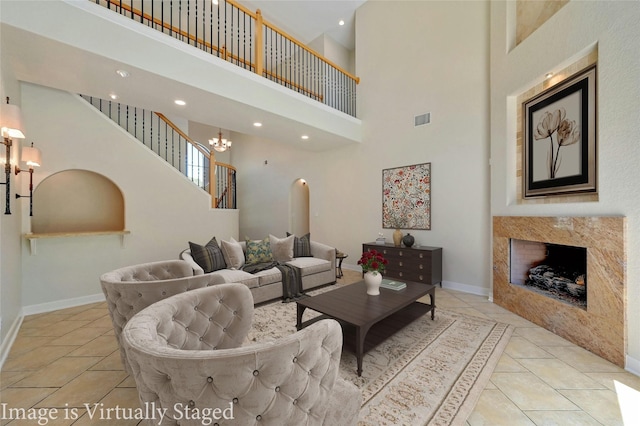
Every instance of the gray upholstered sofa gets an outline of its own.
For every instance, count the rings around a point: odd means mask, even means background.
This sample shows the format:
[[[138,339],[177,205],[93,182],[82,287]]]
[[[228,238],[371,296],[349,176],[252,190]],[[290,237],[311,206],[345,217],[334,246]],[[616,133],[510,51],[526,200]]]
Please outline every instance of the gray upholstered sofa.
[[[180,254],[180,258],[191,265],[195,275],[206,274],[212,277],[212,282],[217,284],[235,282],[245,284],[251,291],[255,304],[283,297],[282,278],[281,272],[276,267],[252,274],[232,266],[205,274],[203,269],[194,259],[190,250],[186,249]],[[308,290],[319,286],[336,283],[336,251],[333,247],[314,241],[310,240],[310,257],[295,257],[286,263],[300,268],[302,289]],[[247,250],[247,242],[237,242],[245,254]],[[227,266],[231,262],[227,258]]]
[[[179,425],[183,426],[208,424],[233,425],[300,426],[350,426],[356,424],[361,403],[361,392],[356,386],[339,377],[339,369],[342,347],[342,333],[340,325],[334,320],[321,320],[298,332],[267,343],[241,345],[245,341],[253,319],[253,303],[250,292],[245,285],[230,283],[195,290],[173,296],[151,305],[131,318],[123,330],[122,339],[137,387],[141,405],[152,404],[158,409],[167,409],[165,417],[146,420],[148,424]]]

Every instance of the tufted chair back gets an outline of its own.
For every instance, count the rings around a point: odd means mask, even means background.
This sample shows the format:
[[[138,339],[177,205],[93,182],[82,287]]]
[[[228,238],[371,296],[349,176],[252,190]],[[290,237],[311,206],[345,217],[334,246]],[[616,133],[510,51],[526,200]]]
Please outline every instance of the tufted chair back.
[[[326,418],[330,410],[342,411],[352,403],[343,400],[347,394],[356,404],[356,419],[360,404],[360,392],[350,383],[349,393],[337,392],[334,388],[337,382],[342,348],[342,333],[340,325],[335,320],[321,320],[302,330],[273,342],[240,346],[250,327],[253,305],[250,290],[242,284],[233,283],[209,287],[174,296],[156,303],[134,316],[125,327],[122,337],[137,386],[142,406],[153,407],[167,410],[163,418],[148,419],[148,424],[177,425],[294,425],[353,424],[355,420],[351,412],[349,422],[327,423]],[[336,395],[343,399],[331,402]]]
[[[126,370],[131,373],[120,338],[122,330],[129,319],[135,314],[153,303],[173,295],[214,284],[212,277],[202,276],[194,276],[192,268],[188,262],[181,260],[167,260],[124,267],[104,274],[100,278],[102,290],[105,295],[116,338],[120,347],[121,359]]]

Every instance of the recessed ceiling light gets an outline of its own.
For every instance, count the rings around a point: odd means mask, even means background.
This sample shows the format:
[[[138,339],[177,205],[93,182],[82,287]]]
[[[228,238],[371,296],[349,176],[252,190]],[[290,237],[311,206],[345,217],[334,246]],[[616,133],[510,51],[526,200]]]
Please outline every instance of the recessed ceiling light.
[[[309,138],[309,136],[307,135],[303,135],[302,134],[301,139],[306,140],[310,139]]]
[[[116,70],[116,72],[120,77],[125,78],[129,77],[130,75],[131,74],[127,71],[123,70]]]
[[[260,122],[255,122],[254,121],[253,126],[257,127],[261,127],[262,125],[262,123]]]
[[[339,23],[340,26],[343,26],[345,24],[344,20],[340,20]]]
[[[551,78],[554,74],[551,72],[550,72],[546,74],[545,77],[547,79]]]
[[[187,105],[185,104],[187,103],[183,100],[178,99],[174,101],[175,104],[181,106]]]
[[[110,95],[110,99],[114,100],[118,99],[118,95],[114,94],[110,94],[109,97]]]

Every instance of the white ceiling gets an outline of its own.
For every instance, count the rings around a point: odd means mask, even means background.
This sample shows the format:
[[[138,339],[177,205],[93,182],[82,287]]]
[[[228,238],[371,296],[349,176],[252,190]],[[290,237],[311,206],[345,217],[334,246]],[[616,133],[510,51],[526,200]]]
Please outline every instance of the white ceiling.
[[[194,85],[180,79],[186,75],[179,60],[170,60],[163,50],[166,45],[181,44],[177,41],[165,40],[151,56],[143,45],[152,30],[147,27],[135,27],[138,32],[148,35],[134,41],[120,34],[119,27],[131,27],[132,21],[122,18],[116,27],[94,18],[96,5],[86,0],[68,2],[0,0],[2,27],[2,59],[4,69],[10,69],[18,80],[76,93],[81,93],[106,98],[111,91],[120,95],[120,102],[178,116],[214,127],[299,145],[301,133],[311,135],[305,149],[323,150],[360,140],[359,120],[334,116],[336,111],[320,104],[321,110],[312,110],[318,103],[252,74],[246,84],[231,93],[230,86],[222,87],[227,92],[215,94],[205,88],[207,81]],[[250,8],[260,8],[265,19],[304,42],[312,41],[324,32],[345,46],[352,42],[354,10],[365,1],[328,0],[324,1],[302,0],[280,1],[259,0],[243,4]],[[264,93],[261,99],[250,101],[238,99],[238,92],[247,91],[250,86]],[[125,81],[116,77],[113,71],[124,66],[133,67],[133,76]],[[172,101],[178,97],[189,97],[189,106],[178,111]],[[250,123],[265,119],[271,123],[256,131]],[[295,110],[290,114],[279,115],[277,106],[282,110]],[[199,75],[211,74],[204,65]],[[65,25],[55,25],[56,19],[67,21]],[[346,24],[343,28],[336,23],[343,18]],[[269,18],[277,13],[282,22]],[[278,87],[267,95],[269,85]],[[191,69],[188,74],[195,75],[197,70]],[[56,34],[53,41],[47,34]],[[287,102],[286,95],[295,97]],[[212,61],[206,57],[199,62]],[[110,37],[102,37],[108,30]],[[316,124],[309,120],[316,116]],[[100,9],[98,15],[102,15],[105,9]]]
[[[367,0],[258,0],[246,1],[242,0],[239,2],[254,11],[260,9],[265,20],[274,24],[306,44],[307,44],[324,33],[350,50],[355,49],[355,10]],[[340,27],[339,20],[344,20],[345,24]]]

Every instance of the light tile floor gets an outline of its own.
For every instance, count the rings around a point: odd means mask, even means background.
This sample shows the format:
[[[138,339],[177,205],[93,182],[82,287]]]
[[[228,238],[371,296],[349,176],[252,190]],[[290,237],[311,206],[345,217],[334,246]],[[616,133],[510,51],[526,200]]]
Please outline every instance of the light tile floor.
[[[489,383],[484,390],[474,411],[467,420],[467,426],[488,425],[612,425],[640,425],[640,378],[489,302],[483,297],[438,288],[436,298],[437,308],[514,324],[515,331]],[[0,375],[0,401],[6,408],[36,408],[30,412],[42,415],[47,425],[98,425],[129,426],[138,424],[137,420],[104,420],[108,407],[135,408],[139,406],[134,382],[123,370],[105,302],[87,305],[26,317]],[[23,420],[2,419],[3,413],[0,405],[0,425],[38,425],[37,419]],[[346,270],[342,283],[358,281],[360,273]],[[86,405],[90,408],[99,407],[92,420]],[[630,402],[621,402],[626,397]]]
[[[516,328],[488,384],[482,393],[475,409],[466,421],[468,426],[490,425],[494,426],[573,425],[585,426],[596,425],[640,425],[640,378],[576,345],[490,302],[484,297],[448,290],[441,290],[436,293],[436,304],[438,308],[511,324]]]

